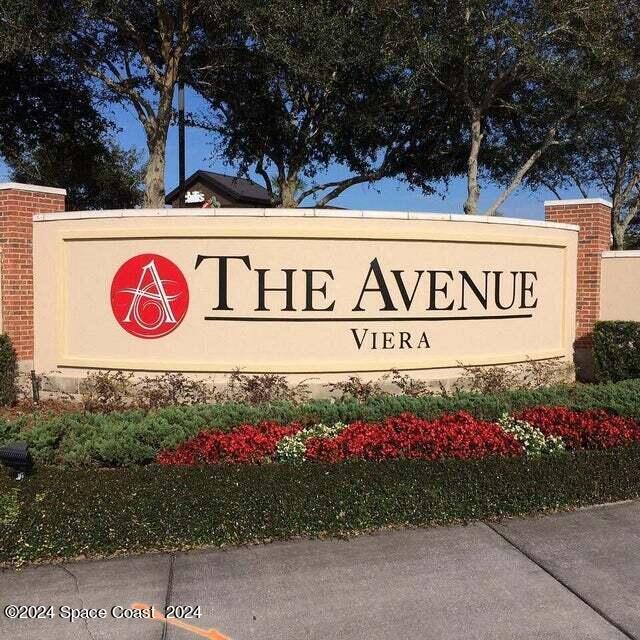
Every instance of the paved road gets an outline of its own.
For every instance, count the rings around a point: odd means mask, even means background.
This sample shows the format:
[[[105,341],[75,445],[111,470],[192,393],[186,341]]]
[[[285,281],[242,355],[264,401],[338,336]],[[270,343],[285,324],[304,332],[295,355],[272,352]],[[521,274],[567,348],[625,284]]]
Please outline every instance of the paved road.
[[[640,639],[640,502],[631,502],[538,518],[511,520],[497,526],[480,523],[464,527],[390,531],[349,540],[299,541],[234,549],[70,563],[0,573],[0,603],[53,605],[57,615],[53,620],[10,621],[0,612],[0,638],[9,640],[66,639],[186,640],[199,637],[191,632],[148,620],[114,620],[109,613],[114,604],[127,607],[134,602],[145,602],[161,608],[166,604],[201,605],[201,619],[189,621],[201,629],[214,628],[234,640],[251,639],[438,639]],[[106,608],[107,619],[70,622],[57,617],[61,607]]]

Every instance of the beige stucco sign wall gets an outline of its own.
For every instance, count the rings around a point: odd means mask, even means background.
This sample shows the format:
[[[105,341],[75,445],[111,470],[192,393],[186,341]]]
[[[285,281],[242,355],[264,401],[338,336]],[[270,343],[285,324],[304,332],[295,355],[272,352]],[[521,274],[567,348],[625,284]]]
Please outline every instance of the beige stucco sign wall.
[[[640,251],[608,251],[603,253],[601,264],[601,285],[600,320],[606,320],[640,321],[640,297],[638,293],[640,286]]]
[[[548,223],[442,215],[345,211],[219,210],[188,210],[69,213],[34,217],[35,368],[75,377],[90,368],[117,368],[149,371],[228,372],[238,366],[247,372],[276,372],[332,380],[352,372],[372,376],[396,367],[430,379],[446,376],[460,364],[496,364],[572,355],[575,314],[576,227]]]

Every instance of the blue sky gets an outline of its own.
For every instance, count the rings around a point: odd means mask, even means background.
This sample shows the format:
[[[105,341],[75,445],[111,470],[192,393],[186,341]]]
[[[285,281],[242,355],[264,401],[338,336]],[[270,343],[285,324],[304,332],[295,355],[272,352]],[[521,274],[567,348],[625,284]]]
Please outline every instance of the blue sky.
[[[461,213],[466,194],[466,182],[460,178],[451,181],[445,195],[424,196],[420,190],[413,190],[400,180],[386,179],[372,185],[357,185],[350,188],[331,204],[348,208],[371,210],[397,210],[426,212]],[[209,133],[193,128],[186,128],[186,177],[198,169],[208,169],[234,175],[237,169],[223,163],[216,155],[215,139]],[[518,189],[501,208],[506,216],[539,219],[543,218],[543,203],[545,199],[555,199],[554,195],[546,190],[532,192],[526,189]],[[120,106],[109,109],[109,113],[121,130],[117,137],[121,145],[126,148],[136,147],[145,153],[146,147],[142,127],[132,110]],[[168,191],[174,188],[178,181],[178,151],[177,128],[172,126],[167,145],[166,187]],[[494,184],[483,182],[480,203],[480,210],[490,205],[500,193],[500,189]],[[203,102],[189,90],[186,96],[187,108],[197,112],[202,110]],[[325,177],[332,180],[349,174],[343,168],[336,166],[329,169]],[[566,198],[581,198],[578,190],[565,190],[562,195]],[[6,166],[0,164],[0,179],[6,180],[8,175]],[[259,184],[263,184],[262,179],[252,176]]]

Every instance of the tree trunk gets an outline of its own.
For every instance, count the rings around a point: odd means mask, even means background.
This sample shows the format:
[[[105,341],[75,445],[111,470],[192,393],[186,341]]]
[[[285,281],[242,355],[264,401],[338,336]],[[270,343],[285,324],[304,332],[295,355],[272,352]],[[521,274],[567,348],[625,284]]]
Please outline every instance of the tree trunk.
[[[154,136],[149,136],[147,141],[149,157],[145,172],[144,178],[145,190],[143,204],[143,208],[165,208],[165,162],[166,140],[167,134],[165,130],[164,135],[160,132],[156,132]]]
[[[613,224],[612,222],[613,250],[624,250],[624,241],[626,230],[624,223],[618,219],[616,215],[612,211]]]
[[[468,215],[473,215],[477,214],[480,189],[478,182],[478,159],[483,136],[480,116],[474,113],[471,120],[471,146],[468,158],[467,180],[468,184],[468,195],[464,205],[464,212]]]
[[[298,203],[296,193],[298,185],[297,177],[290,177],[279,183],[280,198],[280,202],[278,206],[281,208],[298,208]]]

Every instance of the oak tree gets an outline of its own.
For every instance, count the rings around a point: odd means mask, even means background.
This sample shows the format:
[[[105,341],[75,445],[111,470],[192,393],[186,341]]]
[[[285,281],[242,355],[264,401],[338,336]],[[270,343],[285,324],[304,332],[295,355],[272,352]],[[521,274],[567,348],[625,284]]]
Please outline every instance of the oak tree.
[[[211,44],[218,25],[211,18],[205,22],[201,49],[195,53],[191,82],[212,108],[198,123],[221,137],[224,159],[240,165],[241,173],[253,168],[263,179],[274,206],[296,207],[309,200],[319,207],[326,206],[352,185],[370,183],[402,173],[405,157],[417,158],[415,165],[421,168],[414,181],[429,190],[431,182],[449,174],[444,144],[436,144],[435,138],[445,139],[446,126],[439,126],[446,110],[441,102],[439,109],[416,111],[413,115],[434,138],[415,140],[407,126],[407,104],[403,93],[404,71],[396,62],[396,44],[391,36],[396,13],[382,2],[355,0],[346,3],[333,0],[270,1],[238,0],[237,27],[226,44],[224,64],[217,64],[217,50]],[[348,175],[334,180],[318,179],[330,165],[341,165]]]
[[[567,143],[555,150],[554,154],[538,166],[530,177],[530,187],[544,186],[560,197],[560,189],[571,186],[577,188],[584,197],[606,195],[612,203],[612,239],[614,248],[623,249],[631,242],[637,242],[638,218],[640,211],[640,6],[620,0],[611,0],[608,5],[611,16],[607,24],[607,37],[596,52],[607,75],[606,89],[584,109],[582,116],[576,123]]]
[[[10,170],[10,178],[15,181],[67,189],[67,208],[72,210],[133,207],[141,203],[141,165],[139,155],[135,150],[127,151],[119,147],[114,138],[115,126],[97,107],[93,90],[77,67],[55,54],[25,49],[20,54],[17,48],[0,59],[0,83],[3,88],[0,98],[0,154]]]
[[[443,95],[451,102],[450,119],[457,119],[462,136],[459,154],[464,157],[467,192],[464,210],[468,215],[478,213],[481,177],[491,177],[495,165],[499,166],[504,188],[498,198],[483,213],[494,215],[542,156],[556,145],[563,143],[567,127],[589,101],[599,94],[603,80],[601,70],[591,65],[592,31],[597,30],[607,12],[600,3],[548,0],[440,0],[416,1],[408,0],[402,4],[404,15],[397,38],[407,40],[406,67],[414,88],[408,99],[420,102],[423,96]],[[519,143],[515,149],[507,143],[514,134]],[[420,128],[415,128],[415,136],[421,136]]]

